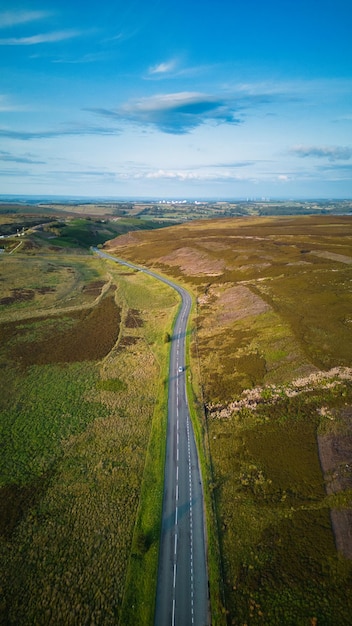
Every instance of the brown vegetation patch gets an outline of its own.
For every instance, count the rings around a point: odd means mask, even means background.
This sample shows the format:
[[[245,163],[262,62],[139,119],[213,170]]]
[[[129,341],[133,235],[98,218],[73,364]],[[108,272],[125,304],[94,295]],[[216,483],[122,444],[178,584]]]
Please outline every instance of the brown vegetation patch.
[[[223,272],[226,265],[224,260],[211,258],[205,252],[201,252],[189,247],[182,247],[169,254],[159,259],[160,263],[172,266],[177,266],[184,273],[191,276],[204,274],[211,276],[220,276]]]
[[[121,349],[135,344],[138,342],[139,338],[134,336],[126,336],[122,338],[119,343],[119,349]]]
[[[4,324],[1,329],[3,337],[8,338],[22,335],[22,341],[15,344],[11,349],[11,356],[18,362],[21,367],[25,367],[36,364],[42,364],[72,362],[101,359],[109,353],[117,340],[121,321],[120,308],[116,305],[114,297],[110,291],[108,296],[103,299],[97,306],[91,309],[83,309],[65,314],[65,318],[70,319],[73,323],[69,329],[57,329],[52,325],[50,335],[44,338],[38,338],[32,341],[25,341],[26,329],[33,322],[37,323],[48,318],[33,318],[26,320],[25,324],[13,323]],[[51,316],[49,320],[59,323],[63,316]]]
[[[83,287],[83,292],[90,295],[95,296],[99,296],[103,288],[106,283],[103,281],[93,281]]]
[[[24,302],[32,301],[35,297],[36,293],[43,295],[50,293],[55,293],[56,289],[54,287],[46,286],[33,289],[17,288],[12,289],[10,296],[6,296],[0,299],[0,305],[4,306]]]
[[[32,240],[26,239],[23,242],[23,251],[31,251],[39,248],[39,245],[35,244]]]
[[[125,327],[128,328],[136,328],[141,327],[145,324],[140,316],[140,312],[136,309],[129,309],[126,318],[125,323]]]
[[[35,295],[35,291],[31,289],[17,288],[11,290],[12,295],[7,297],[0,298],[0,305],[8,305],[16,303],[29,301],[34,299]]]
[[[55,293],[56,289],[54,287],[44,286],[42,287],[36,289],[36,290],[38,294],[44,295],[48,293]]]

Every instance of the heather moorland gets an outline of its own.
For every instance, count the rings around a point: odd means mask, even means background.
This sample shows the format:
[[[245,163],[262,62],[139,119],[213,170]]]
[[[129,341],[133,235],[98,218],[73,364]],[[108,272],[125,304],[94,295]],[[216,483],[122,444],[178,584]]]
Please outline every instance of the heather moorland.
[[[214,624],[347,624],[351,613],[352,549],[350,540],[352,472],[351,305],[352,225],[350,216],[319,215],[299,217],[250,217],[195,221],[156,230],[120,229],[119,236],[103,246],[117,256],[151,268],[183,284],[195,298],[190,330],[187,384],[203,473],[207,516],[210,593]],[[152,623],[159,540],[166,416],[166,378],[169,343],[178,298],[170,289],[142,273],[94,257],[87,246],[111,234],[110,226],[100,219],[82,220],[28,228],[21,239],[6,237],[1,258],[0,306],[1,428],[1,574],[2,586],[1,619],[3,624]]]
[[[182,282],[195,294],[197,304],[193,320],[193,337],[191,343],[192,376],[200,413],[204,410],[206,424],[204,443],[208,455],[205,470],[217,517],[224,585],[224,609],[229,624],[347,624],[352,610],[351,583],[352,578],[351,549],[352,430],[351,307],[352,222],[349,216],[307,216],[209,220],[194,222],[148,233],[130,233],[106,244],[107,249],[119,256],[153,268]]]

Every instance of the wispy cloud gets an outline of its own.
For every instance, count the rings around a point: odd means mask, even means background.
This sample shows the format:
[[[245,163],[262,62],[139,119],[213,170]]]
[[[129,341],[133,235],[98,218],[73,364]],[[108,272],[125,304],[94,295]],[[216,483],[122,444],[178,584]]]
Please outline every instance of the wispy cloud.
[[[103,38],[102,41],[103,44],[112,44],[126,41],[131,39],[137,36],[139,32],[140,28],[129,29],[131,28],[127,28],[118,32],[114,35]]]
[[[232,172],[202,172],[195,170],[191,171],[177,170],[172,170],[158,169],[160,170],[151,171],[145,174],[137,175],[146,179],[165,179],[169,180],[202,182],[205,181],[217,181],[221,182],[248,179],[248,176],[240,176]]]
[[[0,176],[8,176],[16,178],[18,178],[20,174],[21,177],[26,176],[32,177],[32,172],[26,169],[21,169],[20,172],[18,168],[9,168],[3,169],[5,168],[0,168]]]
[[[11,153],[7,151],[0,150],[0,161],[6,162],[19,163],[24,164],[22,163],[31,164],[44,164],[44,161],[39,160],[31,155],[27,154],[22,156],[18,156]]]
[[[18,25],[40,20],[47,18],[51,15],[49,12],[41,11],[9,11],[0,13],[0,28],[5,28],[12,27]]]
[[[285,96],[289,98],[296,97],[302,93],[302,90],[307,89],[306,83],[300,83],[277,81],[279,82],[271,81],[264,81],[247,82],[231,84],[228,87],[238,94],[243,94],[244,96],[253,97],[255,96],[260,97],[281,97]]]
[[[174,57],[176,58],[169,59],[149,67],[143,78],[147,80],[183,79],[190,79],[205,74],[209,75],[219,71],[219,65],[215,64],[188,66],[183,64],[181,57]]]
[[[216,168],[239,168],[246,167],[254,165],[258,161],[252,160],[248,161],[237,161],[226,163],[213,163],[206,165],[199,166],[199,168],[209,167]]]
[[[0,137],[25,141],[39,139],[50,139],[58,137],[67,136],[98,135],[116,135],[120,132],[118,129],[110,127],[94,126],[84,126],[82,127],[75,127],[62,129],[29,131],[23,130],[15,130],[0,128]]]
[[[66,177],[70,179],[79,180],[87,180],[93,178],[101,178],[107,180],[116,181],[117,179],[115,172],[111,172],[104,170],[89,169],[87,170],[78,170],[73,169],[69,170],[49,170],[46,175],[53,175],[55,179],[58,175]]]
[[[53,43],[77,37],[83,34],[81,31],[68,29],[70,30],[55,31],[47,33],[43,33],[30,36],[26,37],[20,37],[0,38],[0,45],[5,46],[28,46],[46,43]]]
[[[145,164],[135,162],[125,163],[123,168],[120,166],[116,172],[118,178],[125,181],[142,180],[148,181],[159,180],[180,182],[185,181],[197,183],[210,181],[215,182],[225,182],[249,180],[253,180],[253,175],[252,171],[239,172],[239,168],[252,165],[252,162],[237,162],[229,164],[220,164],[220,163],[204,165],[184,166],[171,168],[159,167],[152,168]]]
[[[290,153],[303,158],[311,157],[322,158],[326,158],[331,161],[344,160],[349,160],[352,156],[352,148],[345,146],[310,146],[298,145],[300,146],[295,146],[290,149]]]
[[[52,63],[59,64],[85,64],[94,63],[98,62],[105,61],[109,58],[109,54],[106,50],[94,53],[89,53],[85,54],[80,57],[72,58],[58,58],[53,60]]]
[[[250,96],[260,95],[261,96],[276,96],[280,98],[285,97],[288,101],[292,100],[297,102],[320,98],[324,94],[326,98],[350,94],[352,85],[350,78],[338,78],[333,78],[312,79],[290,80],[261,80],[249,82],[238,82],[228,81],[224,86],[230,91]]]
[[[317,167],[317,172],[324,172],[324,173],[337,178],[349,179],[350,181],[352,178],[352,164],[346,164],[340,164],[322,165]]]
[[[224,99],[209,95],[196,92],[179,92],[170,94],[161,94],[150,97],[132,101],[125,104],[118,109],[89,109],[93,112],[119,120],[146,126],[152,126],[163,132],[173,134],[184,134],[205,123],[209,122],[219,124],[223,123],[238,124],[242,121],[236,116],[234,108]]]
[[[152,76],[155,75],[163,75],[167,74],[171,72],[176,68],[177,63],[178,62],[174,59],[168,61],[160,63],[156,65],[149,68],[148,71],[148,75]]]

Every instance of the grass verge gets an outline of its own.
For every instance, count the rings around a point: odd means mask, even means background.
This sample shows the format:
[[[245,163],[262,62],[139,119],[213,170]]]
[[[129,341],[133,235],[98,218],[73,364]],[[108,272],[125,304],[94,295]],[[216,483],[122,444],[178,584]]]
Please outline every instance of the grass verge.
[[[167,426],[168,378],[161,381],[159,376],[159,384],[152,419],[151,429],[146,456],[139,503],[133,535],[119,622],[120,626],[133,626],[137,624],[148,626],[153,623],[155,606],[162,510]],[[170,355],[170,343],[165,343],[165,333],[172,334],[179,307],[175,308],[178,297],[169,287],[142,273],[131,272],[128,279],[128,274],[120,284],[120,292],[132,308],[144,306],[150,310],[150,303],[153,302],[150,313],[150,320],[149,330],[145,329],[145,338],[157,356],[160,372],[167,371]],[[155,317],[156,301],[167,310]]]
[[[165,383],[160,391],[153,417],[153,421],[144,470],[140,502],[133,536],[132,545],[119,624],[123,626],[133,626],[137,624],[148,626],[153,623],[154,616],[161,524],[166,440],[167,420],[167,386]]]

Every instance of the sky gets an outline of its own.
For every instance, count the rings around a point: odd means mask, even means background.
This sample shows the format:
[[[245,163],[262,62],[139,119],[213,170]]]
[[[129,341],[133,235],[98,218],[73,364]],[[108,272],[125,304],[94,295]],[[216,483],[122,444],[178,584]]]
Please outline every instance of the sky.
[[[2,0],[0,11],[0,194],[49,195],[126,198],[221,199],[260,198],[273,199],[352,198],[352,0],[87,0],[35,0],[27,1]]]

